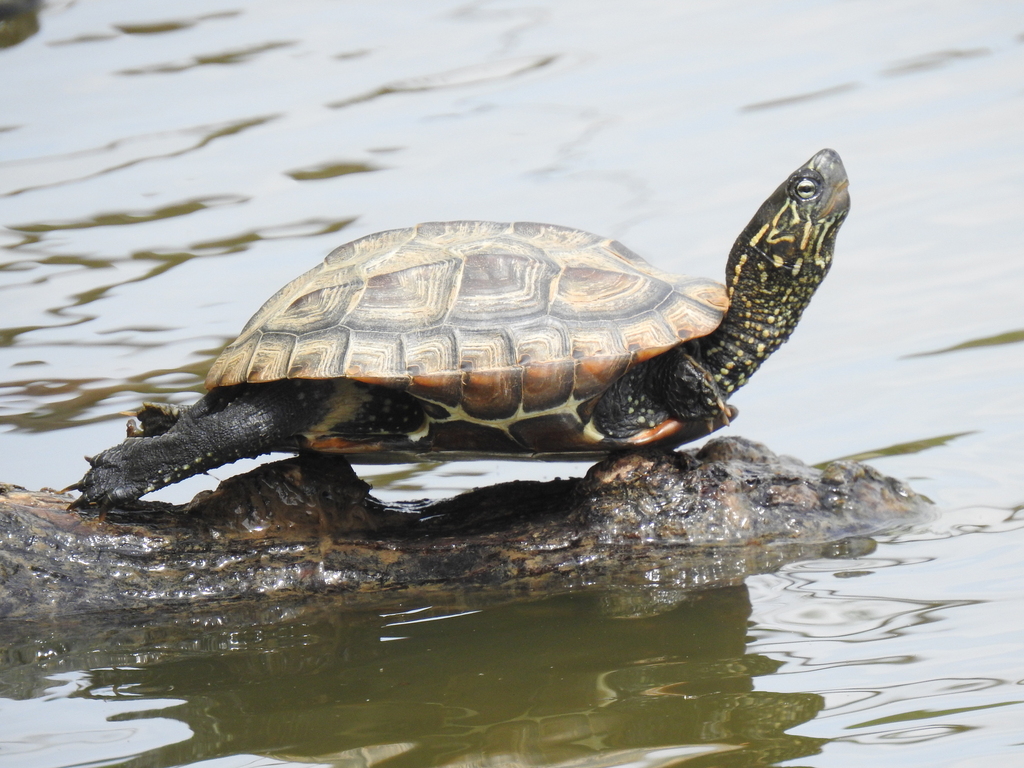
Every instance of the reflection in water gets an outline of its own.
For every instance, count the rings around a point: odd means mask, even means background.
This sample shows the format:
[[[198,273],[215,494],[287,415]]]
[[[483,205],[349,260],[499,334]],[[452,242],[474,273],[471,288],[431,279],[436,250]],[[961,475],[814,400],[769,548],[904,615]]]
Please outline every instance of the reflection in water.
[[[946,348],[907,355],[904,358],[922,357],[975,348],[1024,342],[1024,329],[1021,329],[986,337],[966,341]]]
[[[1,0],[0,5],[0,49],[12,47],[22,42],[38,32],[40,27],[37,13],[41,5],[40,0]]]
[[[971,59],[988,55],[992,52],[986,48],[960,50],[956,49],[934,52],[899,62],[881,71],[881,75],[887,77],[903,75],[940,68],[955,61]],[[771,108],[789,106],[849,92],[862,86],[860,82],[846,82],[836,85],[804,93],[757,102],[741,107],[741,112],[753,112]]]
[[[34,245],[44,238],[34,235],[65,230],[87,229],[97,227],[133,225],[182,216],[219,206],[241,204],[247,202],[247,198],[239,196],[217,196],[188,200],[147,211],[123,211],[97,214],[91,217],[80,220],[7,225],[7,229],[34,237],[27,237],[20,243],[7,246],[10,251],[26,245]],[[105,261],[102,266],[109,266],[111,262]],[[1,269],[7,265],[0,265]]]
[[[113,26],[125,34],[134,35],[151,35],[177,31],[190,28],[203,21],[230,18],[240,15],[241,11],[222,11],[185,19],[171,20],[156,23],[142,24],[119,24]]]
[[[213,361],[230,340],[225,339],[223,344],[212,350],[206,350],[203,358],[195,363],[173,370],[164,369],[145,372],[120,381],[101,379],[58,380],[39,378],[0,382],[0,423],[28,432],[39,432],[66,428],[86,423],[125,418],[125,413],[102,413],[90,418],[85,416],[86,412],[107,399],[127,392],[137,401],[136,395],[141,395],[154,402],[169,402],[174,395],[191,392],[204,393],[203,379]],[[137,408],[141,404],[134,402],[132,407]]]
[[[259,228],[225,238],[194,243],[190,245],[191,249],[201,251],[213,251],[217,253],[197,255],[222,255],[246,250],[249,244],[264,240],[278,240],[298,238],[316,237],[337,232],[353,223],[355,218],[331,219],[310,219],[291,223]]]
[[[228,10],[182,19],[170,20],[145,24],[115,24],[111,27],[126,35],[154,35],[180,31],[189,29],[204,21],[230,18],[240,15],[242,11],[234,11]],[[104,31],[99,33],[84,33],[68,39],[47,41],[47,45],[58,46],[105,41],[115,39],[120,35]]]
[[[914,454],[931,448],[943,446],[956,439],[967,435],[976,434],[976,430],[949,434],[902,443],[849,455],[834,460],[848,460],[862,462],[887,456]],[[831,462],[827,461],[813,466],[822,469]]]
[[[539,57],[527,57],[489,62],[460,68],[455,70],[388,83],[373,91],[327,104],[331,108],[341,108],[375,99],[389,94],[419,92],[484,83],[513,77],[546,67],[557,60],[559,56],[543,56]]]
[[[978,706],[936,710],[921,710],[903,715],[885,717],[858,723],[856,727],[872,727],[876,726],[946,717],[950,715],[965,713],[1006,706],[1012,706],[1020,704],[1020,700],[1011,702],[1002,702]],[[964,686],[956,686],[952,692],[959,693],[969,689]],[[992,681],[993,685],[998,685],[1001,681]],[[900,734],[906,734],[908,730],[901,730]],[[888,732],[891,738],[892,731]],[[920,731],[916,728],[910,730]],[[965,729],[962,725],[959,729]]]
[[[992,52],[985,48],[976,48],[974,49],[960,50],[956,49],[940,51],[927,54],[897,63],[883,70],[882,74],[886,76],[893,76],[909,74],[939,68],[957,60],[970,59],[988,55]]]
[[[63,265],[97,269],[143,261],[158,261],[157,271],[77,294],[73,306],[83,305],[102,297],[113,288],[147,279],[194,258],[245,251],[249,244],[261,241],[316,237],[337,232],[353,223],[355,218],[310,219],[260,228],[218,239],[191,243],[187,250],[162,252],[136,251],[125,257],[94,258],[82,255],[61,255],[44,253],[37,258],[23,258],[0,263],[0,271],[23,272],[37,265]],[[7,247],[11,250],[26,246],[45,245],[46,233],[67,230],[129,225],[186,215],[218,206],[246,203],[245,198],[222,196],[166,206],[150,212],[124,212],[100,214],[80,221],[23,224],[8,228],[26,234],[21,242]],[[0,291],[16,288],[19,284],[0,285]],[[33,283],[45,282],[53,277],[34,278]],[[50,310],[57,315],[60,309]]]
[[[182,156],[203,148],[215,140],[234,135],[277,119],[280,115],[265,115],[240,120],[119,139],[100,147],[63,154],[51,155],[0,163],[0,196],[15,196],[34,190],[95,178],[131,167],[144,162]]]
[[[860,86],[855,82],[848,82],[842,84],[811,92],[794,95],[746,105],[742,107],[742,111],[757,111],[777,107],[791,105],[823,98],[848,92]]]
[[[86,413],[104,401],[121,393],[131,393],[164,403],[172,395],[190,392],[203,393],[206,371],[232,338],[224,337],[207,340],[207,346],[192,352],[198,359],[177,368],[146,371],[120,380],[91,378],[61,379],[38,377],[0,382],[0,422],[27,431],[40,432],[123,417],[108,407],[90,417]],[[260,241],[318,237],[340,231],[356,220],[349,217],[337,219],[310,219],[256,229],[218,239],[191,243],[187,250],[163,252],[139,251],[124,257],[94,258],[83,256],[44,255],[36,259],[25,258],[0,264],[0,271],[25,272],[38,265],[65,265],[97,270],[125,264],[153,264],[141,274],[121,273],[121,281],[99,285],[70,295],[71,303],[49,309],[48,314],[65,322],[0,328],[0,347],[16,346],[24,335],[43,329],[74,326],[94,320],[93,315],[67,315],[68,310],[97,302],[123,286],[149,280],[194,259],[242,252]],[[9,228],[23,234],[25,239],[9,249],[26,246],[46,247],[46,236],[59,231],[130,225],[187,215],[218,206],[245,203],[244,197],[225,196],[187,201],[148,211],[105,213],[75,221],[24,224]],[[132,327],[105,331],[105,335],[118,334],[109,341],[76,340],[73,346],[129,346],[135,350],[164,345],[163,341],[148,342],[137,337],[139,333],[167,331],[165,327]],[[43,285],[55,277],[56,273],[32,280]],[[135,331],[131,343],[125,340],[124,331]],[[17,283],[0,286],[0,291],[20,287]],[[42,361],[19,361],[23,367]],[[47,347],[45,343],[35,342],[34,348]]]
[[[11,641],[0,659],[0,687],[7,698],[37,698],[55,672],[74,669],[86,673],[70,697],[98,700],[155,700],[148,716],[143,707],[114,719],[174,718],[187,724],[194,736],[147,752],[124,766],[168,766],[244,753],[308,760],[390,744],[398,754],[387,765],[607,765],[605,751],[616,750],[618,758],[665,751],[655,765],[690,756],[692,746],[734,747],[718,754],[716,765],[762,765],[817,753],[821,740],[786,734],[787,729],[816,717],[824,702],[818,694],[754,691],[754,678],[773,673],[782,663],[745,651],[751,606],[745,587],[696,593],[673,611],[627,619],[607,615],[628,606],[629,594],[582,594],[500,606],[488,605],[483,596],[440,596],[434,605],[379,601],[361,608],[328,603],[292,608],[235,608],[232,612],[127,619],[123,617],[87,619],[48,630],[11,624],[3,629]],[[168,698],[184,702],[168,709]]]
[[[381,169],[364,163],[327,162],[316,166],[285,172],[290,177],[299,181],[325,179],[355,173],[363,173],[376,171]]]
[[[124,75],[139,75],[176,73],[202,66],[211,65],[229,65],[243,63],[262,53],[277,49],[296,45],[296,41],[280,41],[266,43],[219,53],[193,57],[189,60],[181,63],[158,64],[140,68],[120,70],[117,74]]]

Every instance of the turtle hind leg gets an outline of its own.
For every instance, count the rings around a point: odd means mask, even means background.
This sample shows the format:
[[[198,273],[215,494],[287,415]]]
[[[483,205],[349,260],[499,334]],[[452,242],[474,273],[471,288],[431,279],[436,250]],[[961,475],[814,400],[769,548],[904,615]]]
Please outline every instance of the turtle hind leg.
[[[241,458],[250,458],[290,446],[292,437],[323,417],[333,385],[331,381],[284,380],[263,384],[246,384],[215,389],[189,408],[181,410],[179,417],[166,431],[155,435],[130,437],[120,444],[102,452],[90,460],[91,467],[84,477],[72,487],[83,493],[71,506],[78,508],[97,506],[107,509],[131,502],[145,494],[188,477]]]

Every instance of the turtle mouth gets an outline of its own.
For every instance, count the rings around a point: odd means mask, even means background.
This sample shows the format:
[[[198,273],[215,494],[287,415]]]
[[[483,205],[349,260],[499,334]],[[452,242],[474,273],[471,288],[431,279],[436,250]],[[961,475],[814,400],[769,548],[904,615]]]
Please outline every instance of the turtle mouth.
[[[841,214],[848,210],[850,202],[848,191],[849,181],[843,163],[838,153],[834,150],[825,148],[821,150],[809,160],[806,166],[820,173],[828,191],[828,196],[821,206],[819,217],[825,219],[832,217],[837,212]]]
[[[849,183],[847,179],[843,179],[834,186],[831,192],[821,215],[822,218],[829,218],[837,208],[845,212],[849,207],[850,203],[848,189]]]

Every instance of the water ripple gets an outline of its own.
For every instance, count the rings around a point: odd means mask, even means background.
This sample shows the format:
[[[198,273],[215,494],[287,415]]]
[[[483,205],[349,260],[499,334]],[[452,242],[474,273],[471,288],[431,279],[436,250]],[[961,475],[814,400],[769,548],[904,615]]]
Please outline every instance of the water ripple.
[[[156,64],[144,67],[120,70],[115,74],[130,76],[140,75],[177,73],[203,66],[212,65],[230,65],[244,63],[252,59],[259,54],[285,47],[297,46],[297,41],[276,41],[257,45],[194,57],[181,63],[172,63]]]
[[[327,104],[329,108],[336,109],[371,100],[391,94],[430,91],[502,80],[519,76],[549,66],[561,57],[555,55],[513,58],[467,66],[439,73],[394,81],[366,93]]]
[[[94,178],[152,160],[178,157],[202,148],[218,139],[235,135],[279,118],[278,113],[215,124],[149,134],[115,140],[103,146],[79,151],[0,163],[0,197],[16,196],[26,192]]]

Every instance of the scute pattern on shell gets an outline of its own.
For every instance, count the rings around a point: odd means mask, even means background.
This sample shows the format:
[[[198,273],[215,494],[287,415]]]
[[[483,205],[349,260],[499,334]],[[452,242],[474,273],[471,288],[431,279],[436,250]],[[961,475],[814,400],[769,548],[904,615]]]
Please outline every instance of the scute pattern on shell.
[[[483,419],[509,418],[520,407],[529,412],[555,408],[571,399],[578,402],[598,394],[631,366],[687,340],[708,334],[718,325],[728,304],[724,287],[713,280],[664,274],[617,242],[571,228],[545,224],[461,221],[429,223],[370,235],[337,248],[324,262],[287,285],[265,303],[213,366],[206,380],[207,388],[288,378],[350,378],[409,391],[418,397],[463,408],[468,415]]]

